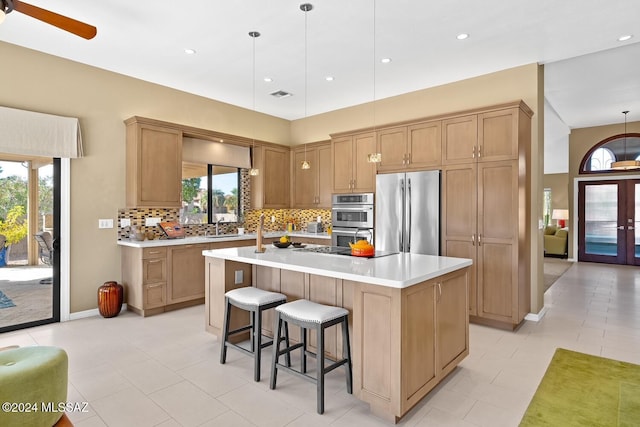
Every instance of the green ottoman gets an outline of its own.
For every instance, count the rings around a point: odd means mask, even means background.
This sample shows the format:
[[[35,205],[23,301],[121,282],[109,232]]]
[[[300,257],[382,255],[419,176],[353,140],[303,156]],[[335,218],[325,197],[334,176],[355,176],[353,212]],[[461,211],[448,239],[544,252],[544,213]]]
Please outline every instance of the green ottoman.
[[[6,427],[13,426],[53,426],[65,412],[58,412],[58,402],[66,403],[67,394],[68,374],[68,358],[66,353],[62,348],[41,346],[31,346],[0,351],[0,405],[4,405],[0,410],[0,426]]]

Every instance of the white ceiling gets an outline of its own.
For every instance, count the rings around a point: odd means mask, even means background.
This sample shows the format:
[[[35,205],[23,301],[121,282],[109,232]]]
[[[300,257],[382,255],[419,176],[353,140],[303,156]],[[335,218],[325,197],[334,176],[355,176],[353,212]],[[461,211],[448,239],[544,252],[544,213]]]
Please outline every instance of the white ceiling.
[[[307,13],[307,65],[305,74],[305,13],[298,8],[302,1],[243,0],[239,1],[195,0],[179,2],[162,0],[111,0],[107,2],[89,2],[82,0],[32,0],[28,2],[97,26],[97,37],[88,41],[13,11],[0,26],[1,40],[217,100],[288,119],[295,119],[412,91],[535,62],[546,64],[545,89],[548,106],[557,113],[559,125],[571,128],[623,122],[622,109],[631,110],[628,121],[640,120],[640,6],[639,0],[534,0],[455,0],[439,1],[375,0],[375,29],[373,0],[311,0],[315,10]],[[253,97],[253,41],[247,32],[255,30],[263,34],[256,40],[255,105]],[[295,94],[278,100],[268,94],[280,89]],[[631,40],[622,43],[616,39],[623,34],[635,34]],[[463,31],[471,36],[462,42],[455,37]],[[393,59],[386,66],[378,61],[385,56]],[[185,55],[184,48],[196,49],[196,55]],[[324,80],[329,74],[336,79],[331,83]],[[262,80],[267,76],[274,80],[269,84]]]

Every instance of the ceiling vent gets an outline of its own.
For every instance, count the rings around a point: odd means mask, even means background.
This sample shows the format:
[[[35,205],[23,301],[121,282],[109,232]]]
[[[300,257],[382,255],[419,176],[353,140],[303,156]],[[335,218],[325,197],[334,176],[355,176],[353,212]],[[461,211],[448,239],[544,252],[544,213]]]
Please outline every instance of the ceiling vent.
[[[284,98],[292,96],[293,94],[290,93],[282,90],[279,90],[269,94],[277,98]]]

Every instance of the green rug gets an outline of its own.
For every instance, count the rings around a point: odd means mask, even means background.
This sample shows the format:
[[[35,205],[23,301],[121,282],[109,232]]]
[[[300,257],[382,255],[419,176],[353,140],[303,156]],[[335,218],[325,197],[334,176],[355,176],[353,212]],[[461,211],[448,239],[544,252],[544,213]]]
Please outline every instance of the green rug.
[[[575,426],[600,426],[623,427],[640,426],[640,365],[580,353],[558,348],[521,422],[519,427],[540,426],[560,426],[564,427]]]

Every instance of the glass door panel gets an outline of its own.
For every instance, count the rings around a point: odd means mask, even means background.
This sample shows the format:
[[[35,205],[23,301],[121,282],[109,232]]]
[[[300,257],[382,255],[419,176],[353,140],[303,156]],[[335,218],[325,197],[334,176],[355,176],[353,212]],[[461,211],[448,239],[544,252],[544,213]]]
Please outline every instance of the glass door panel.
[[[578,228],[578,261],[598,262],[633,265],[640,265],[640,180],[615,180],[613,181],[592,181],[579,183],[578,206],[579,219]]]
[[[618,184],[612,184],[610,185],[590,185],[585,188],[584,218],[585,226],[585,253],[589,254],[611,256],[617,256],[618,248],[617,226],[618,222]]]

